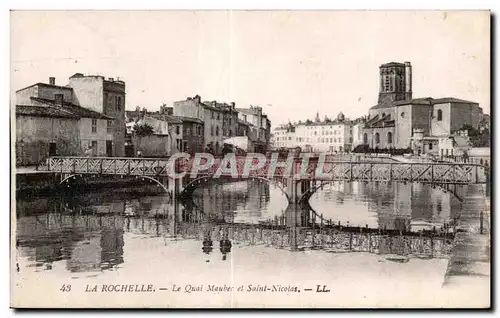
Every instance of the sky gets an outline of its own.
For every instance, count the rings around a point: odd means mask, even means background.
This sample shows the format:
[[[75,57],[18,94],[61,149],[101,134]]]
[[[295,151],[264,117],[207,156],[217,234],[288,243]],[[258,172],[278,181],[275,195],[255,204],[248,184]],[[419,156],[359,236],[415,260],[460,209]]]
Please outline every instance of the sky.
[[[227,11],[11,11],[11,106],[15,103],[15,91],[38,82],[48,82],[49,77],[56,76],[56,84],[67,85],[69,76],[77,72],[116,78],[126,82],[126,108],[132,110],[138,106],[157,111],[163,102],[170,106],[174,102],[197,94],[209,101],[235,102],[237,107],[262,106],[274,126],[289,122],[314,118],[316,113],[333,118],[340,112],[353,119],[367,114],[369,108],[377,103],[379,85],[378,72],[380,64],[392,61],[400,62],[411,61],[413,70],[413,97],[455,97],[478,102],[486,114],[490,112],[490,15],[486,11]]]

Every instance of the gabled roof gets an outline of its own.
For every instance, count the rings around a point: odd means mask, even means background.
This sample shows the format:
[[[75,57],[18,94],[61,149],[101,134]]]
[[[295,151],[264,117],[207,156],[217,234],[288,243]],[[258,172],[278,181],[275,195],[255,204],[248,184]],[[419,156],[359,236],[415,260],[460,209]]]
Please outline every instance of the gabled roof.
[[[22,88],[16,91],[17,92],[30,88],[36,86],[44,86],[48,87],[64,89],[69,90],[73,90],[73,88],[66,86],[62,86],[50,84],[39,82],[40,83],[33,84],[29,86]]]
[[[113,120],[114,118],[106,115],[99,112],[94,111],[69,102],[64,101],[62,105],[58,104],[55,100],[47,99],[45,98],[31,97],[31,100],[46,104],[46,105],[61,109],[70,112],[79,117],[90,118],[100,119]]]
[[[16,105],[16,115],[44,117],[66,118],[73,119],[80,119],[77,115],[59,108],[48,106],[42,106],[20,105]]]

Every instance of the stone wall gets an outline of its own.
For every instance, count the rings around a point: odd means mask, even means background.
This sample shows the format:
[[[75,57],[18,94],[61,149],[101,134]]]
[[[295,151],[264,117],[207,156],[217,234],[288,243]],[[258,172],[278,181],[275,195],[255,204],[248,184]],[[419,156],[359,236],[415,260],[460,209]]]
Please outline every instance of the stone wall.
[[[73,156],[81,154],[78,119],[59,118],[24,116],[16,116],[16,145],[15,143],[17,164],[22,165],[35,165],[46,159],[49,155],[49,147],[50,143],[56,143],[56,155],[61,156]]]

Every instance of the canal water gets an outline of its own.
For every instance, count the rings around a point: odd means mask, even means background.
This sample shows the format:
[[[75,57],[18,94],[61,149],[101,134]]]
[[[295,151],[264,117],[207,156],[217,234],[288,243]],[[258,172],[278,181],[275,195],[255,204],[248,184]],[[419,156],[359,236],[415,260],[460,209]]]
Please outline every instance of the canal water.
[[[56,263],[65,264],[66,272],[92,272],[127,266],[128,258],[135,258],[135,253],[144,253],[130,248],[124,243],[128,237],[139,236],[144,239],[159,237],[176,242],[183,240],[200,240],[198,254],[204,253],[203,242],[209,234],[213,245],[205,249],[215,250],[213,240],[220,240],[228,236],[231,229],[251,229],[260,235],[273,234],[273,230],[283,230],[291,225],[287,213],[299,213],[297,226],[305,228],[333,225],[339,225],[345,229],[357,227],[373,230],[399,230],[407,232],[431,231],[452,224],[460,208],[460,203],[452,194],[426,184],[374,182],[338,182],[325,185],[312,196],[308,206],[302,207],[299,211],[287,212],[288,203],[285,196],[278,187],[268,183],[250,180],[233,182],[213,183],[202,185],[196,190],[190,202],[176,203],[155,185],[104,190],[97,193],[85,193],[71,192],[55,197],[20,199],[16,202],[17,214],[18,256],[26,266],[50,271]],[[234,244],[252,244],[250,237],[238,239],[233,232]],[[287,247],[286,242],[277,248]],[[227,252],[220,253],[230,254],[230,248],[226,248]]]

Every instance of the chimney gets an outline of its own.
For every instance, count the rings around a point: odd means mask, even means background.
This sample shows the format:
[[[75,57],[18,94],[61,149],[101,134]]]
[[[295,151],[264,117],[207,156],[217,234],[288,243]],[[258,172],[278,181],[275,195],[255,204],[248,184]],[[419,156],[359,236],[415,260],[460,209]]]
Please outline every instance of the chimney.
[[[49,84],[51,85],[55,85],[55,77],[49,77]]]
[[[235,102],[231,102],[231,105],[232,109],[235,109]]]
[[[412,70],[411,63],[407,61],[405,63],[404,61],[405,67],[405,91],[406,99],[411,99],[412,97]]]
[[[114,82],[114,78],[108,78],[108,81],[113,82]]]

